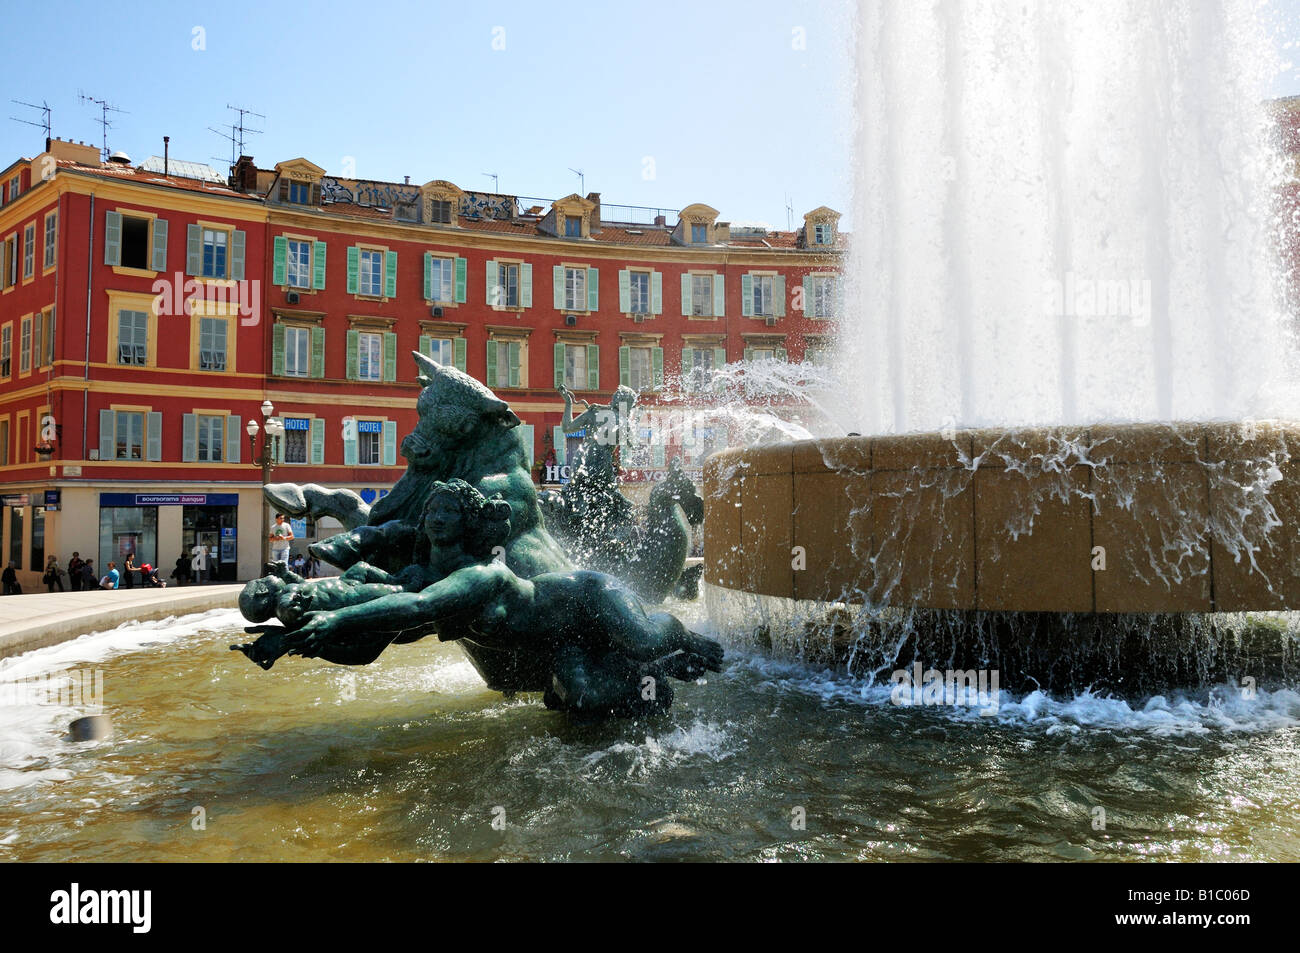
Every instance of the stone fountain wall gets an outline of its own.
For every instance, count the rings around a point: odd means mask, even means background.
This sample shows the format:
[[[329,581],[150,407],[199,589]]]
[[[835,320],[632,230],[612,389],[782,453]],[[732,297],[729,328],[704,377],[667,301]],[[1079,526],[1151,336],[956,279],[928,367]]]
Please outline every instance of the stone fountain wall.
[[[799,601],[865,603],[878,606],[1017,612],[1100,613],[1231,612],[1300,609],[1300,424],[1248,421],[1241,423],[1112,426],[835,438],[719,452],[705,461],[705,582],[725,590]]]

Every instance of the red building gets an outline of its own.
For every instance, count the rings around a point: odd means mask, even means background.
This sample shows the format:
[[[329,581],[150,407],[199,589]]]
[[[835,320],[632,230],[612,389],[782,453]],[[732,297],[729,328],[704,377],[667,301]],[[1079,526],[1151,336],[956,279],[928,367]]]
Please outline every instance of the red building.
[[[166,568],[200,541],[217,552],[220,576],[231,579],[256,575],[261,559],[262,477],[245,430],[268,399],[285,428],[273,480],[352,487],[366,496],[383,494],[401,474],[400,441],[414,424],[414,349],[461,368],[499,392],[525,421],[521,436],[539,463],[553,449],[561,465],[566,454],[557,384],[564,383],[581,399],[604,402],[621,382],[640,392],[643,407],[689,408],[712,368],[749,359],[809,362],[823,355],[839,300],[839,213],[817,208],[797,232],[732,227],[705,204],[672,211],[603,205],[598,193],[546,201],[463,190],[441,179],[417,185],[336,178],[302,158],[262,170],[243,157],[227,181],[192,163],[102,161],[96,148],[53,139],[43,154],[4,171],[0,227],[0,482],[4,482],[3,551],[30,592],[48,555],[93,554],[98,567],[129,552]],[[647,448],[626,463],[651,474],[677,453],[694,466],[723,437],[665,425],[671,414],[645,414]],[[334,530],[307,525],[306,541]]]

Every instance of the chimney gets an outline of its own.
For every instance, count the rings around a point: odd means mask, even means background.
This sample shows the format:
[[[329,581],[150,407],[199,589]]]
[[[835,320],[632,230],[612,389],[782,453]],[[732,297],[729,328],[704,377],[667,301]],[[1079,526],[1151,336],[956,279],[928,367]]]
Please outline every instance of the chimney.
[[[163,172],[165,176],[169,174],[169,145],[170,137],[166,135],[163,137],[164,143],[164,167]]]
[[[590,226],[593,231],[599,229],[601,222],[601,196],[599,192],[592,192],[587,195],[587,200],[593,203],[594,207],[591,213],[590,220]]]
[[[404,184],[409,186],[410,182],[410,176],[405,174],[404,179]]]
[[[238,159],[236,164],[232,170],[231,179],[231,186],[240,192],[257,192],[257,170],[252,156],[241,155]]]
[[[661,214],[654,217],[654,225],[657,227],[666,227],[666,217]]]

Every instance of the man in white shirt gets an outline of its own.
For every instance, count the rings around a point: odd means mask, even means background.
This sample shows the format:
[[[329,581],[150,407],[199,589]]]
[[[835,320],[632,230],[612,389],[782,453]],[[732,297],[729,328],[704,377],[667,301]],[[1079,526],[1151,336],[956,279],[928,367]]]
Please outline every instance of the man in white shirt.
[[[291,542],[295,537],[291,526],[283,513],[277,513],[276,521],[268,537],[270,541],[270,558],[272,562],[287,563],[289,555]]]

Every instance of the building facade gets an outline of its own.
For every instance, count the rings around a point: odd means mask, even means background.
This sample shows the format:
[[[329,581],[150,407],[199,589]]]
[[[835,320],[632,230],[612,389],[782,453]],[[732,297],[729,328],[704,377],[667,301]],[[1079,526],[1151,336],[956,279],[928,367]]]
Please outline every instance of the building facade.
[[[467,191],[441,179],[418,185],[337,178],[303,158],[262,169],[243,157],[225,181],[181,163],[102,161],[95,147],[51,139],[44,154],[13,163],[0,177],[0,474],[4,506],[0,546],[29,592],[39,583],[46,556],[93,555],[98,568],[133,551],[138,561],[170,566],[199,542],[215,553],[215,577],[233,580],[256,576],[263,554],[262,472],[246,430],[268,400],[284,427],[271,480],[349,487],[372,499],[386,492],[404,469],[398,448],[415,421],[415,349],[464,370],[498,392],[525,421],[519,432],[540,480],[560,477],[573,440],[560,433],[562,383],[580,400],[604,403],[621,383],[639,391],[647,423],[628,475],[652,480],[675,455],[694,468],[725,436],[661,423],[709,397],[709,371],[742,361],[815,362],[824,356],[841,302],[839,213],[819,207],[794,232],[732,227],[704,204],[671,211],[603,206],[597,193],[548,201]],[[307,526],[306,542],[335,528]]]

